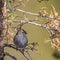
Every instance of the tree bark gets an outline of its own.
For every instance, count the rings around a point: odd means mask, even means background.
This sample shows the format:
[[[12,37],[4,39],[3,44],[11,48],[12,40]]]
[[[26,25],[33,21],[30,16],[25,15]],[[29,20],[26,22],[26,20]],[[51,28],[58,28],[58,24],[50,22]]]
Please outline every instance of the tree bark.
[[[4,48],[3,45],[4,47],[3,41],[5,28],[6,20],[6,2],[4,0],[0,0],[0,60],[4,60]]]

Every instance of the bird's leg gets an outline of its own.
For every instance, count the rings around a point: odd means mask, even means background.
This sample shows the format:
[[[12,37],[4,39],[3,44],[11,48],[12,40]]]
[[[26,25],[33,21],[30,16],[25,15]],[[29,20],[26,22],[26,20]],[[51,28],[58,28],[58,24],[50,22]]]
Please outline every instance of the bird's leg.
[[[6,55],[12,58],[13,60],[17,60],[15,56],[10,55],[9,53],[5,52],[5,57]]]

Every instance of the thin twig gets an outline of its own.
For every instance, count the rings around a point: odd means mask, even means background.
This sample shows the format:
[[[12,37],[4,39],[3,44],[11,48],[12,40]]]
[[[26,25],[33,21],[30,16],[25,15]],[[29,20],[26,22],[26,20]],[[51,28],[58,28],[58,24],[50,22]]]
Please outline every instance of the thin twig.
[[[49,27],[44,24],[39,24],[41,23],[32,22],[31,20],[25,21],[27,20],[13,20],[9,22],[19,22],[18,26],[19,25],[24,24],[22,26],[27,23],[30,24],[42,27],[46,29],[47,30],[49,35],[50,35],[50,38],[52,36],[50,32],[52,30],[56,30],[54,29]],[[15,29],[19,27],[17,26],[16,26]],[[14,27],[13,26],[13,28],[14,28]]]
[[[32,24],[38,26],[43,27],[50,30],[52,28],[47,27],[45,24],[35,23],[37,22],[25,21],[21,20],[21,23],[25,23],[23,24],[27,23]]]
[[[20,9],[16,9],[16,10],[21,12],[24,13],[32,15],[39,16],[39,14],[30,12],[25,11]]]
[[[10,57],[14,60],[17,60],[15,56],[10,55],[9,53],[5,52],[5,56],[6,55]]]
[[[7,11],[18,11],[23,13],[28,14],[35,16],[43,17],[50,20],[53,20],[56,19],[49,16],[47,16],[41,13],[42,12],[36,13],[28,12],[21,9],[13,8],[11,9],[7,9]]]
[[[32,22],[31,20],[25,21],[27,20],[9,20],[8,22],[7,20],[7,24],[9,21],[10,23],[15,22],[19,22],[18,26],[19,24],[23,24],[23,25],[27,23],[30,24],[38,26],[45,28],[49,30],[55,30],[52,28],[50,28],[44,24],[39,24],[41,23]],[[16,26],[16,28],[17,28],[17,27]]]

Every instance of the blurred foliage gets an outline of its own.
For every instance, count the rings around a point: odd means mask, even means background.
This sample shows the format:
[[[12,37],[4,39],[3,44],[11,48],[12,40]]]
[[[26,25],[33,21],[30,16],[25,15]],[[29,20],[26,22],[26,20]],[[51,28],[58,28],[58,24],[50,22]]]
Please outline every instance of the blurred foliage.
[[[15,14],[11,12],[7,14],[7,19],[15,19],[17,16],[17,14]]]

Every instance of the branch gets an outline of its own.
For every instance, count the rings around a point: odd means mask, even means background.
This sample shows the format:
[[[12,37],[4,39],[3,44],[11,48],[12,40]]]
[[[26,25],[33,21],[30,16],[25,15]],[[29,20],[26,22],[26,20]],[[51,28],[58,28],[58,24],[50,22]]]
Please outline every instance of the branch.
[[[5,56],[6,55],[10,57],[14,60],[17,60],[15,56],[10,55],[9,53],[5,52]]]
[[[37,15],[37,13],[28,12],[20,9],[15,9],[15,10],[23,13],[32,15],[41,17],[51,20],[55,20],[55,18],[53,18],[44,14],[43,15],[40,11]]]
[[[50,32],[51,30],[55,31],[55,29],[53,28],[51,28],[45,25],[46,24],[42,24],[34,22],[30,21],[32,20],[25,21],[27,20],[14,20],[10,21],[10,23],[16,22],[20,22],[19,23],[16,27],[11,27],[17,29],[18,29],[19,24],[20,26],[22,26],[27,23],[30,24],[38,26],[45,28],[50,36],[51,38],[52,34]],[[8,22],[9,22],[9,21],[8,21]]]
[[[9,9],[6,10],[8,11],[17,11],[27,14],[35,16],[42,17],[50,20],[54,19],[53,20],[56,18],[52,18],[48,16],[41,13],[42,12],[36,13],[28,12],[21,9],[13,8]]]
[[[21,9],[11,8],[13,9],[7,9],[8,13],[10,11],[17,11],[28,14],[32,15],[39,16],[39,14],[30,12],[25,11]]]
[[[26,23],[32,24],[38,26],[45,28],[50,30],[51,28],[48,27],[44,24],[40,24],[39,22],[39,24],[35,22],[27,21],[25,21],[21,20],[20,22],[25,24]]]
[[[39,16],[39,14],[30,12],[25,11],[20,9],[16,9],[16,10],[21,12],[24,13],[32,15]]]
[[[42,27],[48,30],[56,30],[54,28],[50,28],[44,24],[39,24],[41,23],[32,22],[31,20],[25,21],[27,20],[8,20],[7,23],[19,22],[19,23],[17,27],[15,27],[16,29],[19,25],[23,25],[22,26],[27,23],[30,24]],[[12,28],[13,28],[13,27],[12,26]]]
[[[51,29],[44,24],[39,24],[41,23],[32,22],[31,20],[25,21],[27,20],[8,20],[7,23],[19,22],[19,24],[23,24],[23,25],[27,23],[30,24],[31,24],[42,27],[49,29]]]

